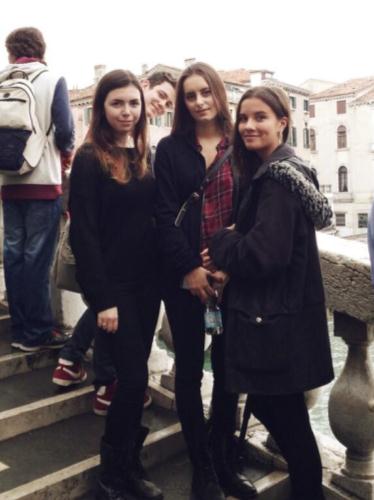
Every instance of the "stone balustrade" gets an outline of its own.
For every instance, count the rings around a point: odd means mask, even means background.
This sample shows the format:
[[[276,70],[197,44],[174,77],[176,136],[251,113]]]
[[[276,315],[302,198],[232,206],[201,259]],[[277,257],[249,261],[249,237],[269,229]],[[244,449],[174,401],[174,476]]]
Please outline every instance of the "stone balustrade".
[[[328,309],[334,312],[334,335],[342,338],[348,347],[347,359],[341,374],[335,382],[331,391],[328,408],[330,425],[335,437],[346,449],[345,463],[339,471],[334,471],[331,477],[331,482],[361,499],[370,500],[374,499],[374,374],[369,355],[369,347],[374,338],[374,294],[370,276],[370,264],[367,245],[356,241],[346,240],[321,233],[317,235]]]

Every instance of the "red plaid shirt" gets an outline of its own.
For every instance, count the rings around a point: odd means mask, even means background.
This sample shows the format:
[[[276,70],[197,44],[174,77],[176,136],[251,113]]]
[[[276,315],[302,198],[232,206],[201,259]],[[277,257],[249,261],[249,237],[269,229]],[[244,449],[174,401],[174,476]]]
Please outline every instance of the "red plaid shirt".
[[[230,158],[228,158],[211,180],[204,190],[203,195],[202,217],[201,226],[201,250],[208,247],[211,237],[219,230],[227,226],[231,223],[231,219],[233,206],[233,177]],[[217,155],[214,162],[222,157],[229,145],[228,139],[224,138],[217,146]],[[200,151],[202,146],[198,145]]]

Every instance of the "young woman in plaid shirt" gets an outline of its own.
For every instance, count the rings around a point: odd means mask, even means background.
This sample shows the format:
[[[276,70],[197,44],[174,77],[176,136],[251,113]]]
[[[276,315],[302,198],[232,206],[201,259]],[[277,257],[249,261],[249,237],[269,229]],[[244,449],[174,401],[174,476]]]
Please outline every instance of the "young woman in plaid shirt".
[[[229,459],[229,451],[235,426],[237,395],[225,392],[223,349],[224,336],[213,337],[212,346],[212,365],[214,377],[211,429],[208,439],[200,390],[204,364],[204,305],[215,292],[212,286],[220,282],[220,272],[212,268],[206,256],[206,250],[212,236],[219,230],[231,224],[239,192],[230,157],[226,160],[207,185],[199,198],[189,206],[180,225],[175,223],[180,208],[193,192],[197,192],[210,168],[228,149],[232,126],[224,85],[216,71],[205,63],[195,63],[184,70],[177,85],[174,123],[171,135],[160,142],[157,150],[155,164],[156,184],[158,189],[156,213],[163,264],[164,301],[173,337],[176,360],[176,373],[175,388],[178,411],[194,471],[192,489],[199,500],[223,500],[227,493],[241,499],[248,499],[256,495],[256,490],[246,478],[237,473]]]

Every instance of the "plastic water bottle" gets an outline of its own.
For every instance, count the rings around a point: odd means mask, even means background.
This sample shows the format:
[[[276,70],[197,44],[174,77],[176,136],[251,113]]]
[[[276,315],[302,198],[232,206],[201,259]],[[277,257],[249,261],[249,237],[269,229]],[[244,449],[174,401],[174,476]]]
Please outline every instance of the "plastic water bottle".
[[[205,305],[204,318],[205,329],[205,333],[209,335],[219,335],[223,333],[223,328],[222,315],[221,310],[219,306],[217,297],[210,297]]]

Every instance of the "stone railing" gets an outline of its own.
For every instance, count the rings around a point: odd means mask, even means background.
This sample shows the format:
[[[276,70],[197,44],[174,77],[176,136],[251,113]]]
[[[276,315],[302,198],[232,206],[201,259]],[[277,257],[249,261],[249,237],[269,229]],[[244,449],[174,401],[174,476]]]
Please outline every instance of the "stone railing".
[[[328,308],[334,313],[334,335],[342,338],[349,348],[344,368],[334,384],[330,394],[328,411],[331,428],[336,438],[346,448],[345,461],[340,470],[334,471],[331,476],[332,483],[361,499],[374,499],[374,374],[369,355],[369,347],[374,338],[374,294],[370,276],[370,264],[367,245],[356,241],[346,240],[321,233],[318,237],[321,262]]]

